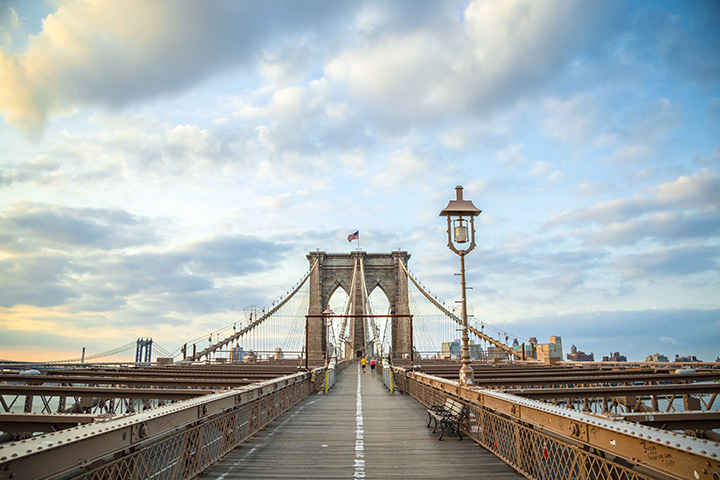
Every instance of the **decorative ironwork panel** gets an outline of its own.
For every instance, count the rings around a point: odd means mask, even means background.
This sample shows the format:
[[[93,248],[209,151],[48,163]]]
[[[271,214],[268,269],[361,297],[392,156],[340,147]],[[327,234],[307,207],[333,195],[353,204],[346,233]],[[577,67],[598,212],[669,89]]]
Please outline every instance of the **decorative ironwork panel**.
[[[211,419],[189,427],[182,431],[160,438],[155,438],[134,452],[128,450],[116,453],[112,460],[88,472],[79,473],[74,476],[66,477],[75,480],[118,480],[135,479],[172,480],[193,478],[246,440],[305,397],[315,386],[309,380],[290,386],[250,402],[239,405]]]
[[[555,480],[561,478],[584,480],[650,480],[654,478],[625,467],[608,458],[604,458],[600,452],[594,453],[578,444],[572,444],[546,434],[539,430],[492,411],[487,408],[452,395],[412,379],[407,378],[407,392],[426,406],[442,404],[445,398],[450,396],[466,405],[465,415],[460,425],[462,431],[482,446],[500,458],[528,478],[536,480]]]

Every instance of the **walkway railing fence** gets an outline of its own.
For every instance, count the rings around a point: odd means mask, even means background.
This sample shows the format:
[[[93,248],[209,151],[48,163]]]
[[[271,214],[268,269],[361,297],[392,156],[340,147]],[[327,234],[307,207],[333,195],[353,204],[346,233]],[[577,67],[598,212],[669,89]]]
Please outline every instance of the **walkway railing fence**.
[[[310,372],[302,372],[153,409],[113,418],[105,422],[88,424],[0,446],[0,478],[84,480],[138,479],[150,478],[157,480],[191,479],[243,442],[308,395],[322,390],[326,383],[325,368],[318,368]],[[334,370],[330,377],[334,383]]]
[[[393,376],[394,386],[411,395],[426,406],[441,405],[448,396],[466,404],[466,412],[460,428],[463,432],[530,479],[547,480],[562,478],[587,480],[602,479],[634,480],[647,479],[720,479],[719,449],[717,444],[696,438],[620,420],[614,420],[512,395],[474,387],[460,387],[457,382],[410,371],[403,371],[396,367]]]

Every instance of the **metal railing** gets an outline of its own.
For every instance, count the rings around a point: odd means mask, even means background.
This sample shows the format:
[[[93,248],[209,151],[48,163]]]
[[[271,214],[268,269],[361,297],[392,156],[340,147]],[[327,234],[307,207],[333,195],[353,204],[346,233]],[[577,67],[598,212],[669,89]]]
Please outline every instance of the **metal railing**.
[[[309,372],[303,372],[149,410],[113,418],[104,422],[84,425],[0,446],[0,478],[27,479],[99,480],[112,479],[191,479],[311,393],[323,389],[325,384],[325,368],[319,368]]]
[[[652,479],[697,479],[720,480],[720,444],[619,420],[613,420],[507,394],[478,388],[461,387],[456,382],[408,371],[404,377],[408,393],[427,406],[442,404],[448,396],[466,404],[466,412],[460,426],[463,432],[528,478],[541,480],[566,479],[608,479],[629,480]]]

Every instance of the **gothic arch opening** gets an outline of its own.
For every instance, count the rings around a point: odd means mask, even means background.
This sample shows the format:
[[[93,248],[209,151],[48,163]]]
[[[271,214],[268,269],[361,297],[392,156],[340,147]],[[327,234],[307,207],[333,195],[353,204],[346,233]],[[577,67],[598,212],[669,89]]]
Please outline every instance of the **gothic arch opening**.
[[[349,295],[339,283],[335,289],[330,295],[328,303],[329,308],[337,315],[344,314],[348,303],[350,299]],[[347,344],[345,342],[341,342],[339,338],[342,326],[343,318],[333,318],[331,324],[329,321],[329,330],[328,335],[332,344],[335,348],[335,352],[339,355],[339,358],[344,358],[345,348]]]
[[[389,352],[391,344],[391,330],[390,332],[391,323],[389,318],[375,318],[374,320],[377,330],[378,344],[374,346],[374,352],[375,356],[385,355]],[[390,302],[388,296],[379,284],[369,293],[368,298],[372,313],[376,315],[386,315],[390,314]]]

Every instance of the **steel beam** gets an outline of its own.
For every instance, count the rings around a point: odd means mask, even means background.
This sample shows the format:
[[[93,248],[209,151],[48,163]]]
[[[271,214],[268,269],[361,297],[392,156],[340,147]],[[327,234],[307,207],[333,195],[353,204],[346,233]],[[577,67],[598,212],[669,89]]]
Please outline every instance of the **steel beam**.
[[[707,430],[720,429],[720,411],[705,411],[701,412],[693,411],[684,411],[686,412],[656,413],[628,413],[613,415],[617,418],[644,425],[669,430]]]
[[[79,414],[40,414],[34,413],[30,414],[0,413],[0,431],[5,432],[19,433],[32,432],[52,432],[85,424],[92,423],[99,420],[106,420],[109,418],[105,415]]]
[[[584,398],[615,397],[631,395],[638,396],[663,395],[685,395],[694,394],[698,395],[720,393],[720,384],[716,383],[705,384],[695,383],[693,384],[636,385],[627,385],[592,387],[570,387],[548,388],[514,389],[504,389],[502,392],[534,399],[573,399]]]
[[[51,397],[62,396],[113,398],[155,399],[174,400],[181,400],[215,393],[216,389],[193,389],[141,388],[97,387],[67,386],[29,385],[0,385],[0,395],[26,395]]]
[[[202,387],[206,388],[221,387],[235,387],[258,382],[257,378],[231,378],[227,377],[215,378],[174,378],[168,375],[162,376],[95,376],[73,375],[0,375],[0,382],[7,382],[11,384],[39,385],[48,384],[55,385],[62,384],[107,385],[146,386],[169,387]]]

